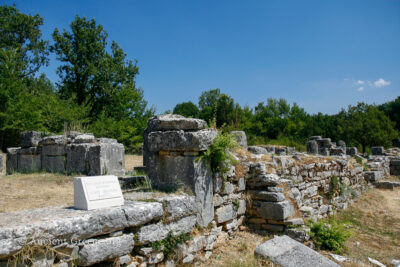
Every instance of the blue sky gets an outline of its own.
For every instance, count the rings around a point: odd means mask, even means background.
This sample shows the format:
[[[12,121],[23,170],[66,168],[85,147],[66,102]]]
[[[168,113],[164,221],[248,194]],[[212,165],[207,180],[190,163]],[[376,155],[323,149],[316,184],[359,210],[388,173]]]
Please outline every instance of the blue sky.
[[[130,59],[137,59],[140,72],[136,83],[144,90],[146,100],[161,113],[181,102],[190,100],[197,103],[199,95],[205,90],[219,88],[242,105],[254,106],[270,97],[287,99],[290,103],[295,102],[311,113],[321,112],[332,114],[349,105],[353,105],[360,101],[379,104],[393,99],[400,95],[400,1],[391,0],[329,1],[325,0],[305,1],[266,0],[262,1],[197,1],[193,0],[105,1],[86,0],[76,1],[39,0],[7,1],[0,2],[10,4],[15,3],[20,11],[31,14],[39,13],[44,19],[43,33],[45,39],[50,39],[54,28],[67,29],[76,15],[94,18],[109,33],[109,43],[114,39],[124,50]],[[42,69],[52,81],[57,82],[56,68],[58,63],[53,58],[49,67]]]

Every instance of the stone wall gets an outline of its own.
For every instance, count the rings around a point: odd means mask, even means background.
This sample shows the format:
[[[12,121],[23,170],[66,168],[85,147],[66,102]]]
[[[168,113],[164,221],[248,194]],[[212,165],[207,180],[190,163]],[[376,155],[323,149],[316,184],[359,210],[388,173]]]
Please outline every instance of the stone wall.
[[[101,138],[96,138],[91,134],[81,134],[76,132],[65,135],[52,136],[42,137],[42,133],[31,131],[22,133],[21,138],[21,147],[7,149],[7,162],[6,167],[8,175],[15,172],[24,173],[29,173],[43,171],[57,173],[68,173],[66,174],[80,173],[88,175],[94,175],[113,174],[120,175],[124,174],[124,167],[125,163],[124,154],[124,146],[118,143],[115,139]]]

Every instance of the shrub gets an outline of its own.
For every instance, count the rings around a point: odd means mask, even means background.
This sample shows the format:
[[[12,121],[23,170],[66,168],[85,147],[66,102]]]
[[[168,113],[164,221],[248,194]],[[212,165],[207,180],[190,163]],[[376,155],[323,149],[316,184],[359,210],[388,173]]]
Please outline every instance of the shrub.
[[[231,166],[237,162],[231,153],[232,149],[238,146],[235,137],[227,133],[223,133],[219,132],[217,136],[213,141],[209,148],[198,158],[199,161],[208,160],[210,164],[211,170],[213,174],[218,173],[225,177],[226,173],[229,172]]]
[[[311,230],[310,235],[311,239],[315,242],[316,247],[319,249],[325,249],[333,251],[336,253],[341,253],[345,247],[344,248],[344,244],[351,235],[350,231],[346,229],[345,225],[336,221],[335,219],[331,219],[328,221],[322,221],[318,222],[312,221],[309,222],[309,226]]]
[[[186,233],[184,233],[177,235],[173,235],[173,231],[169,231],[167,237],[162,240],[151,243],[151,247],[156,251],[162,251],[165,255],[169,255],[170,254],[174,251],[178,244],[180,244],[184,242],[192,239],[191,235]]]

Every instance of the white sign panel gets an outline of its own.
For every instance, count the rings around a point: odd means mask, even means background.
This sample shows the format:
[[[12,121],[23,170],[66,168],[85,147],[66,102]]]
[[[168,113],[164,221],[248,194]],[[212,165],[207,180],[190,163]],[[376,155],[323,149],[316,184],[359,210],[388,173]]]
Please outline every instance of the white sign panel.
[[[120,206],[124,204],[124,201],[122,193],[119,182],[117,177],[112,175],[108,175],[106,176],[100,176],[78,177],[74,178],[74,207],[77,209],[90,210],[100,208],[110,207],[115,206]]]

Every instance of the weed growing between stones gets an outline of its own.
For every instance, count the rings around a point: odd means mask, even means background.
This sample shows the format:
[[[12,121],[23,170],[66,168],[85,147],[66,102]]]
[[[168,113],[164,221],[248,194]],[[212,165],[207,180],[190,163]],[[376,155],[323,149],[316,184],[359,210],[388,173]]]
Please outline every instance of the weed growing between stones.
[[[157,251],[161,251],[167,256],[174,252],[177,246],[187,241],[192,239],[191,235],[187,233],[183,233],[178,235],[174,235],[172,231],[170,231],[167,236],[167,237],[162,240],[151,243],[151,246],[153,250]]]
[[[339,188],[339,180],[337,176],[335,175],[333,176],[332,176],[329,187],[329,190],[327,194],[326,195],[328,199],[332,199]]]
[[[234,136],[227,133],[223,133],[219,132],[217,137],[213,141],[209,148],[201,155],[197,159],[199,162],[205,160],[209,162],[212,173],[214,174],[218,173],[221,174],[224,179],[226,178],[226,174],[230,171],[230,167],[236,163],[236,160],[232,154],[231,151],[238,146],[238,145]]]
[[[333,251],[336,253],[342,253],[345,248],[345,243],[350,236],[351,236],[351,232],[346,228],[345,224],[338,222],[335,218],[331,218],[327,220],[322,220],[318,222],[313,221],[309,221],[308,225],[311,231],[310,236],[313,241],[318,249],[325,249]]]
[[[232,203],[234,207],[235,211],[238,211],[240,204],[238,199],[234,199],[233,201],[232,199]]]

